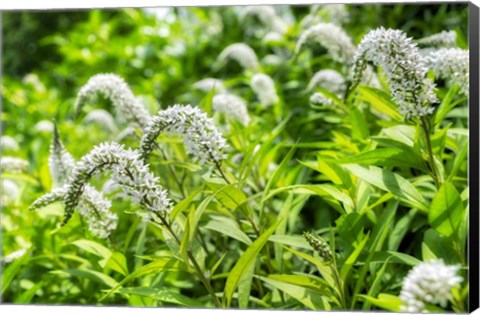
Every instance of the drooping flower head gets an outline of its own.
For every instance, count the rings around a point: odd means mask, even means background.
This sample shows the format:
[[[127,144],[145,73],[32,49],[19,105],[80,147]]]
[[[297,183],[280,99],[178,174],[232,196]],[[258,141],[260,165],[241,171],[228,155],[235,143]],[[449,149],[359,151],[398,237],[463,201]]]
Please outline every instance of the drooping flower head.
[[[432,81],[425,77],[427,70],[424,60],[415,44],[401,30],[385,29],[381,27],[368,33],[361,41],[357,49],[354,60],[354,64],[351,73],[351,78],[350,91],[357,86],[361,79],[368,61],[372,62],[377,66],[381,67],[387,79],[393,99],[399,107],[399,111],[408,119],[412,117],[421,117],[430,114],[434,108],[430,105],[438,101],[434,92],[435,87]]]
[[[334,105],[333,101],[329,98],[326,97],[323,93],[319,92],[316,92],[312,94],[309,99],[309,102],[314,105],[325,106],[332,106]]]
[[[65,148],[61,140],[55,124],[54,133],[50,149],[49,165],[50,171],[54,184],[54,190],[36,200],[31,207],[31,211],[59,201],[63,201],[67,192],[67,188],[66,181],[70,176],[76,162],[71,155]],[[91,185],[86,184],[83,193],[80,198],[78,204],[79,213],[87,219],[87,223],[91,232],[100,238],[107,238],[116,227],[118,220],[118,216],[110,211],[111,205],[111,201],[106,198]]]
[[[170,211],[170,200],[167,196],[167,193],[158,182],[160,181],[148,170],[148,166],[143,163],[137,150],[126,149],[121,145],[114,142],[110,143],[103,143],[97,146],[80,160],[73,169],[72,174],[65,186],[66,192],[64,199],[65,207],[64,225],[69,220],[72,214],[85,190],[85,186],[91,177],[102,172],[110,172],[113,180],[121,187],[123,191],[132,201],[145,207],[147,210],[159,213],[166,211]]]
[[[201,80],[194,83],[193,87],[204,92],[209,92],[213,90],[214,89],[217,91],[221,92],[225,90],[225,87],[222,81],[218,79],[212,78],[206,78]]]
[[[95,109],[88,113],[83,120],[84,123],[89,124],[95,124],[102,128],[103,129],[108,132],[117,132],[118,130],[113,117],[112,116],[109,112],[103,109]]]
[[[453,296],[451,290],[460,284],[464,279],[457,275],[460,268],[459,266],[448,266],[441,260],[433,260],[435,261],[423,262],[413,268],[404,279],[400,297],[404,304],[402,311],[418,313],[425,311],[426,304],[438,304],[446,308],[448,300]]]
[[[279,99],[275,88],[275,84],[272,78],[264,73],[259,73],[254,75],[251,79],[251,86],[258,98],[261,103],[267,106],[270,106],[278,103]]]
[[[235,95],[228,93],[222,93],[214,96],[212,102],[212,106],[213,110],[222,113],[226,116],[232,119],[239,120],[242,124],[246,126],[250,122],[250,118],[248,112],[247,107],[243,99]]]
[[[19,144],[17,142],[13,137],[4,135],[0,137],[0,149],[2,153],[6,151],[16,151],[20,150]]]
[[[128,120],[136,124],[140,127],[144,127],[147,123],[150,116],[148,112],[138,99],[136,99],[133,93],[125,81],[115,74],[97,74],[90,78],[86,85],[83,86],[78,94],[75,106],[77,115],[81,111],[82,107],[91,99],[99,93],[111,101],[112,105]]]
[[[7,156],[2,156],[0,159],[0,171],[2,172],[17,173],[25,172],[27,170],[28,166],[28,162],[25,160],[20,158]]]
[[[226,146],[226,141],[222,134],[219,132],[213,123],[212,119],[207,117],[206,113],[195,107],[188,105],[185,106],[177,104],[159,112],[156,116],[153,117],[146,128],[140,144],[140,151],[142,160],[146,163],[148,157],[152,151],[157,138],[161,133],[166,132],[166,133],[184,137],[184,141],[187,153],[193,155],[196,160],[203,164],[208,161],[217,164],[221,162],[224,157],[223,150]]]
[[[450,85],[457,84],[459,85],[461,93],[465,95],[469,95],[469,51],[457,48],[443,48],[425,55],[426,61],[426,66],[434,71],[435,75],[446,80]]]
[[[256,54],[254,50],[249,46],[243,43],[236,43],[226,47],[220,54],[217,59],[217,64],[222,67],[227,61],[231,59],[237,61],[244,69],[248,69],[256,71],[258,69],[259,65],[258,59]]]
[[[245,21],[249,16],[253,16],[259,19],[261,23],[267,27],[271,31],[275,32],[279,34],[284,34],[288,27],[286,23],[278,16],[273,6],[263,5],[259,5],[255,6],[243,6],[239,13],[239,18],[241,22],[245,22]]]
[[[298,55],[304,45],[311,42],[318,43],[327,50],[332,59],[340,63],[351,64],[355,53],[355,47],[350,37],[338,26],[331,23],[319,23],[309,28],[302,33],[297,41],[295,51],[295,55]]]
[[[455,31],[451,30],[452,31],[443,31],[437,34],[433,34],[433,35],[416,40],[416,43],[420,46],[424,47],[447,48],[451,48],[456,47],[456,37],[457,35]]]
[[[334,70],[328,69],[324,69],[326,70],[321,70],[315,73],[311,79],[306,90],[311,91],[316,87],[320,87],[330,91],[334,93],[343,93],[345,86],[345,80],[343,76],[338,72]]]
[[[340,26],[346,23],[350,20],[350,15],[347,8],[346,4],[327,4],[323,5],[312,5],[311,8],[310,13],[300,22],[300,26],[302,29],[307,28],[321,22],[331,23]]]

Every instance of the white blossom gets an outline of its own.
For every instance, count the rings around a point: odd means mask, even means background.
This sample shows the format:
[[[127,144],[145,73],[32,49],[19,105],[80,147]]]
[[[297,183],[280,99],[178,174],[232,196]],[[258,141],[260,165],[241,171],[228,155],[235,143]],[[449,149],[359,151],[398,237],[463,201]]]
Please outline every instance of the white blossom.
[[[34,127],[34,128],[37,132],[46,133],[51,133],[53,130],[53,124],[51,121],[45,120],[41,120],[43,121],[39,121]]]
[[[24,256],[27,250],[25,249],[21,249],[16,251],[15,251],[3,257],[1,260],[2,263],[10,263]]]
[[[147,161],[157,138],[163,132],[173,135],[183,136],[187,153],[192,154],[199,163],[203,164],[208,161],[218,164],[224,159],[223,149],[226,147],[226,141],[222,134],[218,131],[214,124],[212,119],[207,117],[205,113],[198,108],[187,105],[185,106],[177,104],[159,112],[156,116],[154,116],[146,128],[140,144],[140,150],[143,161]]]
[[[438,101],[434,92],[435,87],[432,81],[425,77],[427,70],[424,60],[415,44],[400,30],[385,29],[381,27],[370,32],[363,38],[358,47],[354,60],[354,65],[352,69],[350,90],[352,90],[361,80],[367,65],[367,61],[373,62],[376,66],[380,66],[385,74],[390,88],[390,92],[400,111],[407,119],[413,117],[421,117],[430,114],[434,108],[430,105]]]
[[[16,182],[8,179],[2,179],[0,182],[1,187],[0,191],[1,195],[1,200],[0,205],[3,206],[17,199],[21,192],[21,191]]]
[[[273,6],[261,5],[254,6],[243,6],[239,14],[240,21],[244,23],[248,16],[252,16],[256,17],[264,25],[271,31],[276,33],[283,34],[288,30],[288,26],[277,14]]]
[[[341,63],[351,64],[355,53],[355,47],[350,37],[345,32],[345,31],[338,26],[331,23],[319,23],[309,28],[302,33],[297,41],[295,51],[295,55],[298,55],[303,46],[308,43],[315,43],[319,44],[325,48],[331,56],[332,59]]]
[[[426,37],[416,40],[416,44],[417,43],[422,46],[441,48],[441,47],[448,48],[456,47],[456,37],[457,35],[455,31],[451,30],[452,31],[443,31],[439,33]]]
[[[218,79],[212,78],[206,78],[201,80],[194,83],[193,87],[204,92],[209,92],[215,89],[215,90],[220,92],[225,90],[225,87],[222,81]]]
[[[251,79],[250,85],[256,94],[260,102],[261,103],[267,106],[273,105],[278,103],[279,99],[275,88],[275,84],[271,77],[263,73],[259,73],[254,75]]]
[[[13,137],[4,135],[0,137],[0,147],[2,152],[7,151],[18,151],[20,148],[17,142]]]
[[[84,195],[85,187],[90,178],[95,175],[104,172],[110,172],[112,179],[120,185],[125,195],[129,197],[134,202],[141,205],[150,211],[159,212],[169,212],[171,208],[171,203],[166,192],[159,183],[159,180],[148,170],[148,166],[143,163],[137,150],[125,150],[123,146],[113,142],[111,143],[103,143],[95,147],[77,163],[72,171],[72,174],[65,186],[66,193],[63,200],[65,204],[65,212],[63,224],[67,223],[78,204],[82,195]]]
[[[51,145],[50,143],[50,155],[48,160],[50,173],[55,187],[59,187],[63,185],[67,179],[70,174],[71,170],[75,166],[75,161],[71,154],[66,150],[60,138],[57,128],[55,124]]]
[[[418,313],[424,312],[427,304],[438,304],[445,308],[448,301],[452,296],[451,290],[459,285],[464,279],[457,274],[461,266],[446,266],[442,259],[433,261],[425,262],[420,263],[411,270],[403,281],[402,289],[400,294],[400,298],[404,304],[402,311]]]
[[[433,70],[437,76],[447,80],[450,85],[457,84],[459,85],[461,93],[465,95],[469,95],[469,51],[457,48],[444,48],[434,51],[426,55],[426,64],[428,68]]]
[[[50,148],[49,166],[55,189],[51,192],[36,200],[29,209],[33,210],[46,206],[54,202],[64,201],[67,191],[66,179],[70,176],[76,162],[66,149],[61,141],[56,125]],[[117,227],[118,216],[110,211],[111,206],[111,202],[107,199],[91,185],[86,184],[83,193],[80,198],[78,205],[80,215],[86,218],[89,230],[99,238],[105,238],[109,236],[111,232]]]
[[[316,105],[328,106],[332,106],[334,105],[333,101],[329,98],[326,97],[323,93],[319,92],[316,92],[310,96],[309,100],[311,104]]]
[[[112,105],[125,117],[130,121],[136,124],[140,127],[144,127],[147,123],[149,119],[149,113],[141,103],[135,96],[125,81],[115,74],[98,74],[91,77],[87,83],[79,91],[75,105],[76,111],[78,114],[86,102],[87,102],[99,93],[111,101]]]
[[[228,93],[224,93],[222,94],[218,94],[213,97],[212,104],[212,108],[216,111],[225,114],[228,118],[239,120],[242,124],[246,126],[250,122],[250,118],[248,112],[247,107],[243,99],[235,95]]]
[[[275,44],[282,41],[283,40],[283,36],[280,33],[276,32],[269,32],[262,38],[262,42],[266,44]]]
[[[258,58],[254,50],[249,46],[243,43],[236,43],[226,47],[220,54],[217,59],[217,64],[222,67],[227,61],[231,59],[236,61],[245,69],[257,70],[259,66]]]
[[[24,172],[27,170],[28,166],[28,162],[25,160],[20,158],[8,156],[2,156],[0,159],[0,171],[2,172],[19,173]]]
[[[321,70],[315,73],[311,79],[306,90],[311,91],[316,87],[320,87],[324,89],[328,90],[334,93],[343,93],[345,86],[345,80],[343,76],[338,72],[334,70],[328,69],[324,69],[326,70]]]
[[[106,131],[113,132],[114,132],[118,131],[117,127],[113,118],[111,114],[107,111],[103,109],[97,109],[88,113],[85,117],[83,121],[87,124],[91,124],[92,123],[97,125]]]

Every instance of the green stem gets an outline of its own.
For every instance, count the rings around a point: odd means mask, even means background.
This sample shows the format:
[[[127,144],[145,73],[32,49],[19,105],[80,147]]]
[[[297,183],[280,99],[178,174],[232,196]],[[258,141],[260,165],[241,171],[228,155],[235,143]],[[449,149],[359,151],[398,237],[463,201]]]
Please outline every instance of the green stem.
[[[188,257],[192,264],[195,270],[197,275],[200,279],[211,296],[213,301],[217,308],[223,308],[211,285],[210,281],[206,278],[193,254],[190,249],[187,252]],[[174,238],[179,245],[182,243],[167,221],[163,216],[159,215],[157,217],[161,220],[162,224],[166,227],[169,232]]]
[[[428,150],[430,168],[432,173],[432,176],[435,182],[437,189],[440,185],[438,174],[438,171],[436,166],[430,137],[430,131],[429,124],[426,117],[421,117],[421,126],[424,132],[427,146],[427,152]]]

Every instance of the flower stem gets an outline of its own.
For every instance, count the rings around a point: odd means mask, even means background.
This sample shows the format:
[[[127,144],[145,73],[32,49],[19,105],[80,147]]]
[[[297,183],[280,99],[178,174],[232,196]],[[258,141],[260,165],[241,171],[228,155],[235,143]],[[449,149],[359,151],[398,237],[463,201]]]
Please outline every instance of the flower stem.
[[[192,264],[195,270],[197,275],[200,279],[211,296],[214,303],[217,308],[223,308],[211,285],[210,280],[206,278],[199,265],[190,248],[187,252],[188,257]],[[173,230],[171,226],[163,216],[159,215],[157,217],[161,220],[162,224],[166,227],[169,232],[180,246],[181,241]]]
[[[421,118],[421,126],[424,132],[426,141],[430,167],[432,174],[431,174],[435,182],[437,189],[440,185],[440,183],[438,175],[438,171],[435,162],[430,136],[430,131],[429,124],[426,117],[424,116],[422,117]]]

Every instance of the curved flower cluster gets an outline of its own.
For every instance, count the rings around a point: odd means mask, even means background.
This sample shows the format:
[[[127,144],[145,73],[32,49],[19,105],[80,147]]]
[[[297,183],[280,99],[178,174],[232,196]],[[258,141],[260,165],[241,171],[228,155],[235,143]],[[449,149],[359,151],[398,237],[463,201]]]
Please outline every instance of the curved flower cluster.
[[[390,91],[394,100],[399,107],[399,111],[408,119],[412,117],[421,117],[430,114],[434,108],[430,105],[438,101],[434,92],[435,87],[432,81],[425,77],[427,70],[424,60],[420,54],[416,45],[412,43],[412,39],[407,37],[403,32],[399,30],[385,29],[381,27],[370,32],[363,38],[358,47],[354,60],[351,76],[351,83],[350,90],[357,86],[361,80],[368,61],[372,62],[383,69],[390,87]]]
[[[104,172],[111,172],[111,177],[122,189],[125,195],[129,196],[132,201],[143,206],[148,210],[155,212],[159,212],[170,211],[171,205],[170,199],[167,197],[167,193],[158,182],[158,178],[154,177],[148,170],[148,166],[143,163],[137,150],[125,150],[123,146],[113,142],[111,143],[103,143],[95,147],[91,152],[84,156],[74,168],[70,177],[66,185],[66,193],[64,198],[65,208],[64,224],[69,220],[79,202],[80,198],[84,193],[85,187],[89,179],[95,175]]]
[[[212,78],[206,78],[201,80],[194,83],[193,87],[204,92],[209,92],[215,89],[216,91],[220,91],[220,92],[225,90],[225,87],[222,81],[218,79]]]
[[[122,115],[129,120],[137,124],[138,126],[143,127],[147,124],[150,116],[148,112],[142,104],[138,101],[125,81],[115,74],[97,74],[90,78],[86,85],[83,86],[78,94],[75,106],[77,115],[79,113],[86,102],[99,93],[103,94],[103,96],[109,99],[119,112]]]
[[[319,256],[327,263],[331,262],[333,259],[333,255],[329,246],[326,242],[322,239],[315,238],[312,234],[308,232],[304,232],[303,235],[305,239],[314,250],[318,252]]]
[[[259,19],[262,24],[269,28],[270,31],[280,34],[284,34],[288,27],[286,23],[278,16],[273,6],[261,5],[256,6],[246,6],[242,8],[239,14],[240,21],[244,22],[247,17],[253,16]]]
[[[350,20],[350,15],[345,4],[327,4],[325,5],[312,5],[310,13],[306,15],[300,23],[300,28],[303,29],[307,28],[319,23],[324,22],[331,23],[337,25],[342,25],[346,23]]]
[[[314,74],[309,83],[307,87],[307,91],[311,91],[316,87],[320,87],[330,91],[334,93],[343,93],[345,86],[345,81],[342,75],[338,72],[334,70],[328,69],[324,69],[326,70],[321,70]]]
[[[463,278],[457,275],[460,266],[448,266],[444,264],[443,260],[434,260],[436,261],[423,262],[419,264],[412,269],[404,280],[401,292],[400,297],[404,304],[402,311],[418,313],[424,311],[427,304],[438,304],[443,307],[446,307],[448,301],[452,296],[451,290],[462,282]]]
[[[313,41],[323,46],[335,61],[342,63],[351,64],[352,61],[355,54],[355,47],[350,37],[337,25],[330,23],[319,23],[305,30],[300,36],[296,44],[295,55],[299,54],[301,49],[305,44]]]
[[[251,79],[251,86],[258,98],[261,103],[267,106],[273,105],[278,103],[279,99],[276,91],[274,82],[271,77],[263,73],[259,73],[254,75]]]
[[[2,258],[0,258],[0,262],[3,263],[10,263],[20,258],[25,254],[27,250],[25,249],[22,249],[15,251],[7,255]]]
[[[105,130],[110,132],[114,132],[118,131],[117,127],[113,118],[111,114],[107,111],[103,109],[97,109],[88,113],[85,117],[83,121],[87,124],[92,124],[90,123],[96,124]]]
[[[236,43],[226,47],[220,54],[218,57],[217,62],[220,66],[226,63],[230,59],[237,61],[244,69],[248,69],[257,70],[259,66],[259,62],[256,54],[254,50],[249,46],[243,43]]]
[[[311,104],[316,105],[328,106],[332,106],[334,105],[333,101],[329,98],[326,97],[323,93],[319,92],[316,92],[310,96],[309,101]]]
[[[443,48],[430,53],[426,57],[426,64],[428,68],[433,70],[437,76],[447,80],[450,85],[457,84],[459,85],[461,93],[468,96],[469,90],[469,51],[457,48]]]
[[[218,94],[213,97],[212,104],[213,110],[220,112],[233,119],[239,120],[242,124],[246,126],[250,122],[250,118],[248,112],[247,107],[243,99],[235,95],[227,93],[222,94]]]
[[[7,156],[2,156],[0,159],[0,172],[20,173],[26,171],[28,167],[28,162],[25,160],[20,158]]]
[[[17,142],[13,137],[4,135],[0,137],[0,148],[1,152],[10,151],[18,151],[20,148]]]
[[[184,141],[188,155],[191,154],[202,164],[208,161],[218,164],[223,160],[225,156],[222,152],[226,145],[226,140],[214,125],[212,119],[207,117],[205,113],[198,108],[189,105],[183,106],[177,104],[159,112],[156,116],[153,117],[146,128],[140,144],[140,152],[142,160],[146,162],[150,153],[151,153],[157,137],[163,132],[180,136],[184,136]]]
[[[53,134],[52,141],[50,145],[50,155],[48,160],[50,173],[55,187],[58,187],[64,184],[75,164],[75,161],[71,154],[66,150],[60,138],[56,125],[55,124]]]
[[[443,31],[437,34],[436,34],[416,40],[416,43],[424,47],[431,47],[442,48],[440,47],[449,48],[456,47],[456,37],[457,35],[455,31],[451,30],[452,31]]]
[[[75,165],[75,160],[65,148],[59,136],[57,129],[55,125],[52,141],[50,148],[49,166],[55,189],[38,199],[31,205],[30,209],[33,210],[46,206],[54,202],[63,201],[67,192],[68,187],[65,182]],[[118,216],[110,211],[111,206],[111,202],[107,199],[91,185],[86,184],[83,195],[81,196],[78,204],[79,212],[83,217],[87,218],[87,223],[91,232],[100,238],[105,238],[109,236],[111,232],[115,229],[118,221]]]

